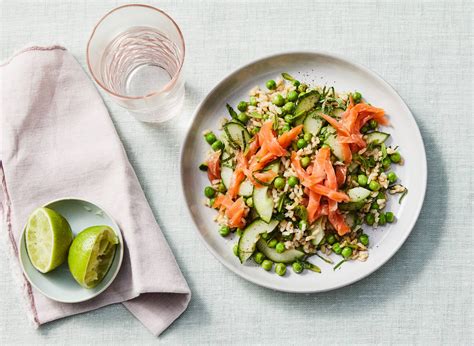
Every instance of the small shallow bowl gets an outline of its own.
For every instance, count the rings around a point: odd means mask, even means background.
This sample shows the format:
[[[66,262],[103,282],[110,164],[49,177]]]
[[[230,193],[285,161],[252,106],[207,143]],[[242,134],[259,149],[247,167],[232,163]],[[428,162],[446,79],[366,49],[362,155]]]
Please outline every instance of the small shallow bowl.
[[[250,282],[269,288],[286,292],[309,293],[333,290],[353,283],[371,274],[389,260],[402,245],[409,235],[419,215],[424,199],[427,180],[427,164],[423,140],[414,118],[406,104],[390,85],[368,68],[335,55],[322,52],[288,52],[274,55],[253,61],[226,76],[207,96],[196,109],[183,145],[181,155],[181,176],[184,198],[199,235],[210,252],[226,267]],[[206,175],[199,171],[198,166],[205,160],[209,145],[203,140],[202,131],[209,129],[220,134],[219,126],[221,117],[229,117],[225,104],[237,105],[239,101],[248,99],[248,91],[257,85],[264,87],[267,80],[279,77],[282,72],[287,72],[303,82],[312,84],[334,86],[337,91],[360,91],[367,102],[386,110],[391,126],[382,130],[392,134],[386,144],[400,147],[401,153],[405,161],[405,165],[394,165],[393,169],[409,192],[402,204],[397,203],[398,196],[391,197],[386,207],[395,213],[397,221],[378,228],[364,227],[364,231],[370,235],[369,257],[366,262],[352,261],[346,263],[335,271],[332,266],[313,256],[310,260],[322,268],[321,275],[306,271],[301,274],[294,274],[289,266],[284,278],[263,270],[250,260],[242,266],[231,250],[236,241],[235,236],[221,237],[218,232],[218,226],[213,220],[216,212],[203,205],[203,189],[209,182]],[[333,260],[339,261],[341,257],[333,256]]]
[[[119,227],[109,214],[102,208],[91,202],[74,198],[66,198],[53,201],[43,206],[56,211],[67,219],[75,236],[87,227],[98,225],[107,225],[113,229],[119,240],[111,267],[102,281],[95,287],[90,289],[86,289],[80,286],[75,280],[69,270],[67,261],[57,268],[48,273],[44,274],[35,269],[30,260],[27,252],[25,235],[26,227],[26,223],[21,236],[19,247],[21,266],[26,277],[31,284],[44,295],[49,298],[56,301],[66,303],[76,303],[85,301],[94,298],[109,287],[119,272],[123,257],[123,240]]]

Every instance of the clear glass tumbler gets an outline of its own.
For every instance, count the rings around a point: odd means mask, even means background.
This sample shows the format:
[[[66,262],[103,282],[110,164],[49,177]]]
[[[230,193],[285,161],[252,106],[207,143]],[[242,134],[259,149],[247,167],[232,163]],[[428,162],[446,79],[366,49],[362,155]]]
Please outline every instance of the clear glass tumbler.
[[[159,123],[172,118],[180,112],[184,99],[184,80],[182,74],[182,70],[185,54],[185,45],[183,35],[174,20],[164,12],[148,5],[132,4],[119,7],[106,14],[96,25],[89,39],[87,46],[87,61],[90,72],[97,84],[102,88],[120,105],[127,109],[138,119],[145,122]]]

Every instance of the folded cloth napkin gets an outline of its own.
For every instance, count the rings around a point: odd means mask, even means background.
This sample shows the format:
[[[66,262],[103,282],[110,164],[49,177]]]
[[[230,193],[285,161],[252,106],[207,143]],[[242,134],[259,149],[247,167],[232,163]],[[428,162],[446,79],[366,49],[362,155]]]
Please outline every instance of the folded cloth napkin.
[[[106,305],[120,302],[154,334],[158,335],[186,310],[191,294],[172,253],[155,219],[99,94],[80,66],[69,52],[61,46],[48,47],[32,47],[21,52],[0,66],[0,178],[1,182],[0,205],[4,223],[3,227],[14,253],[13,264],[15,275],[21,277],[26,296],[29,313],[37,326],[41,324],[67,316],[92,310]],[[75,197],[96,202],[110,212],[122,231],[125,244],[125,255],[119,275],[107,290],[92,300],[83,303],[71,304],[58,303],[47,298],[32,287],[22,275],[18,258],[18,245],[20,234],[29,214],[36,208],[52,200],[65,197]]]

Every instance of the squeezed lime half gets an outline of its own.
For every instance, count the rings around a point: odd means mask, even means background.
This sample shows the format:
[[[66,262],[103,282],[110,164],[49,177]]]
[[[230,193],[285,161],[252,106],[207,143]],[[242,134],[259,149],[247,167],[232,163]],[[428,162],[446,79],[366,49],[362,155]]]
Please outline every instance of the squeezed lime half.
[[[68,250],[73,238],[73,234],[70,225],[64,217],[52,209],[43,207],[37,209],[30,215],[26,229],[26,244],[28,255],[33,266],[39,271],[43,273],[49,272],[61,265],[67,259]]]
[[[103,225],[101,226],[95,226],[87,228],[79,233],[74,240],[69,250],[68,260],[69,268],[75,280],[84,288],[92,288],[98,285],[103,279],[107,273],[112,263],[118,242],[118,238],[112,228]]]

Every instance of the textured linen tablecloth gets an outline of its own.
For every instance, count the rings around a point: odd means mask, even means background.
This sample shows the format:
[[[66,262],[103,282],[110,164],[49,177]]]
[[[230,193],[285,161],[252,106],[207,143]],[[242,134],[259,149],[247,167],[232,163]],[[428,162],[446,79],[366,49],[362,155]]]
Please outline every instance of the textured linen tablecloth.
[[[0,344],[62,344],[69,343],[100,344],[145,343],[182,344],[299,344],[311,341],[323,344],[473,344],[473,338],[473,165],[473,45],[472,22],[473,3],[469,1],[268,1],[225,2],[208,0],[199,2],[165,0],[147,2],[167,11],[182,28],[187,44],[186,71],[186,106],[179,118],[160,126],[141,124],[105,96],[106,102],[129,157],[157,219],[193,292],[193,298],[187,311],[159,339],[155,338],[119,304],[49,324],[37,330],[30,327],[20,304],[20,295],[8,269],[8,258],[0,255]],[[251,60],[271,53],[299,49],[320,49],[340,54],[370,67],[393,85],[411,109],[419,125],[425,142],[429,166],[428,188],[424,206],[417,224],[407,242],[392,259],[373,275],[349,287],[318,295],[298,295],[274,292],[246,282],[224,268],[201,244],[183,205],[179,183],[179,149],[191,115],[196,105],[219,80],[232,70]],[[63,44],[85,66],[85,47],[90,30],[101,15],[124,1],[12,1],[2,0],[0,4],[0,59],[4,59],[28,44]],[[1,253],[7,252],[4,242],[0,242]]]

